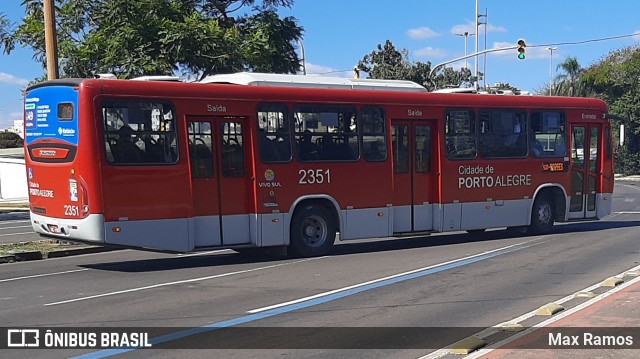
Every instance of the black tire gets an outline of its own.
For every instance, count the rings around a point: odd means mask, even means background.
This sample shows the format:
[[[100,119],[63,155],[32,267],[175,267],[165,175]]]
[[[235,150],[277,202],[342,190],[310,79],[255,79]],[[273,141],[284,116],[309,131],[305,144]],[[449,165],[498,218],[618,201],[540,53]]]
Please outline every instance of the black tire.
[[[336,225],[334,219],[329,210],[322,206],[317,204],[305,204],[296,210],[291,222],[290,243],[291,254],[300,257],[310,257],[324,255],[330,251],[334,243],[336,234]]]
[[[547,195],[541,194],[536,199],[533,205],[531,217],[531,223],[528,228],[528,234],[542,234],[549,233],[552,229],[555,219],[555,212],[553,204],[549,197]]]

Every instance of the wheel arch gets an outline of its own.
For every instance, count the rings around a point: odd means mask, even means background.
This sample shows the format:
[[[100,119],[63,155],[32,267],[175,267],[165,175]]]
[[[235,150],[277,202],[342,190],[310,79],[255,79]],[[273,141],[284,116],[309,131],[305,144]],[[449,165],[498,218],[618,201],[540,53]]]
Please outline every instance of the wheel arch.
[[[340,208],[335,198],[327,195],[308,195],[297,198],[291,205],[285,226],[286,230],[285,237],[286,244],[288,245],[290,240],[291,223],[296,211],[302,206],[309,203],[318,204],[326,208],[330,212],[339,232],[343,232],[343,225],[344,221],[342,221],[340,213]]]
[[[554,207],[555,217],[555,222],[566,222],[567,218],[567,196],[566,191],[562,185],[558,183],[550,183],[542,185],[537,188],[531,201],[529,213],[533,213],[533,208],[536,198],[543,195],[548,196],[552,202]],[[529,225],[531,220],[531,215],[529,215]]]

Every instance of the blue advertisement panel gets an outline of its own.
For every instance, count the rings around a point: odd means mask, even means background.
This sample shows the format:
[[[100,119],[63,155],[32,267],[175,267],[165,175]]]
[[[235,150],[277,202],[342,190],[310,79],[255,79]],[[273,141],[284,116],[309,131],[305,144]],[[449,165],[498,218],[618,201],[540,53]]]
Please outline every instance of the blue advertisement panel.
[[[25,141],[27,145],[41,139],[54,140],[60,140],[61,143],[65,143],[77,146],[78,142],[78,91],[72,87],[66,86],[45,86],[30,91],[25,99]]]

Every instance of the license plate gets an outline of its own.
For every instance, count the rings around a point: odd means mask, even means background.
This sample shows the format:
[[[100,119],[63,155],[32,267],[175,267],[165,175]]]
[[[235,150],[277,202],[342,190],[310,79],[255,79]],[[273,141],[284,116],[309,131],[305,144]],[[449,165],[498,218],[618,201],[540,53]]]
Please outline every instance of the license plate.
[[[54,225],[49,224],[48,227],[48,228],[51,233],[60,234],[61,232],[61,231],[59,227],[60,226]]]

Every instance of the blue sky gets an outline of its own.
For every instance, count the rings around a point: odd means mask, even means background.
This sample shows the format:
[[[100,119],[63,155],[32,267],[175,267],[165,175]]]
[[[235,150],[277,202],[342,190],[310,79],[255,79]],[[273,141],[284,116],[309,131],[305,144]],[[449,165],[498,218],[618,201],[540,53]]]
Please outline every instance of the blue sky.
[[[363,56],[375,50],[377,44],[390,40],[399,49],[408,49],[410,60],[437,64],[465,55],[465,38],[453,34],[475,33],[474,21],[476,0],[406,0],[384,1],[360,0],[295,0],[293,8],[281,10],[281,15],[294,16],[305,30],[303,40],[308,74],[327,74],[333,76],[352,76],[351,70]],[[636,0],[547,0],[525,1],[503,0],[479,0],[480,14],[488,13],[487,48],[511,46],[520,38],[525,38],[528,46],[525,60],[517,60],[516,49],[487,55],[486,72],[486,83],[505,82],[524,90],[535,91],[548,83],[550,75],[550,52],[545,48],[550,45],[558,47],[553,53],[553,76],[557,64],[570,56],[576,56],[583,67],[587,67],[613,50],[638,44],[640,36],[574,45],[556,45],[631,34],[640,33],[640,3]],[[14,120],[22,118],[22,104],[21,91],[29,81],[43,74],[45,70],[32,59],[33,51],[19,48],[9,55],[0,54],[0,128],[10,127]],[[11,21],[19,22],[25,14],[19,0],[3,0],[0,9]],[[475,35],[468,38],[468,53],[475,51]],[[484,49],[484,35],[481,26],[479,48]],[[467,62],[473,71],[475,62],[471,59]],[[464,66],[464,60],[450,66]],[[481,72],[484,66],[481,59],[479,66]]]

